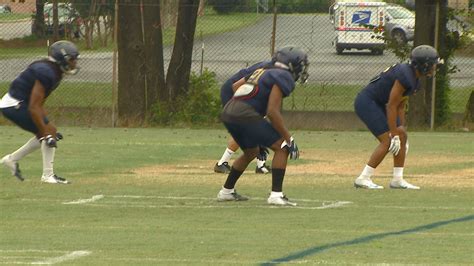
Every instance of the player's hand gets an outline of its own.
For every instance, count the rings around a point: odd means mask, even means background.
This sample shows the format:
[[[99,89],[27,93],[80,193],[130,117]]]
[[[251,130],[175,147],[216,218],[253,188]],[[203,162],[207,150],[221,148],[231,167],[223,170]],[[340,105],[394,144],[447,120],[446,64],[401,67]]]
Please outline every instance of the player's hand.
[[[299,158],[299,151],[298,147],[295,142],[293,137],[291,137],[291,140],[289,145],[286,141],[286,140],[282,142],[281,147],[282,149],[285,148],[287,149],[289,153],[290,159],[295,159],[295,160]]]
[[[46,124],[46,125],[44,129],[44,133],[43,136],[45,136],[50,135],[55,137],[57,132],[57,130],[55,126],[51,123],[50,123]]]
[[[391,141],[390,146],[388,150],[389,151],[394,155],[397,156],[400,150],[401,144],[400,139],[398,135],[394,135],[396,136],[391,137]]]
[[[268,156],[269,152],[268,148],[267,148],[263,146],[259,146],[259,154],[257,155],[257,159],[261,161],[266,161]]]

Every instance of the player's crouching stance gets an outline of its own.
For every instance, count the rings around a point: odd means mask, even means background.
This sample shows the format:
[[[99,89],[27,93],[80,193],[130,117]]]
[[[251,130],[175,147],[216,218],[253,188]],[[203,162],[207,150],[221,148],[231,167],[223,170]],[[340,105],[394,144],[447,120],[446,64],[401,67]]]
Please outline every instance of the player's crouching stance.
[[[431,77],[434,73],[438,64],[442,63],[437,52],[433,47],[426,45],[420,45],[413,49],[411,54],[410,63],[406,64],[395,64],[371,80],[371,81],[358,95],[355,101],[355,110],[360,119],[365,123],[374,136],[376,136],[380,143],[372,154],[367,164],[359,177],[355,180],[354,185],[356,188],[379,189],[383,189],[383,187],[372,182],[371,177],[374,173],[375,169],[382,161],[387,153],[392,152],[394,159],[393,177],[390,183],[390,188],[407,189],[420,189],[419,187],[411,184],[404,180],[403,173],[406,153],[408,149],[407,134],[405,127],[405,105],[408,100],[408,96],[414,94],[419,89],[419,77],[424,76]]]
[[[21,128],[36,135],[16,151],[3,157],[0,161],[12,174],[22,181],[24,180],[19,167],[18,161],[35,150],[41,149],[43,162],[43,170],[41,181],[46,183],[61,184],[69,184],[67,180],[54,174],[53,168],[55,152],[58,140],[62,139],[62,135],[58,133],[54,125],[49,122],[43,105],[46,99],[57,87],[62,79],[63,74],[76,74],[78,70],[77,63],[79,52],[75,45],[68,41],[58,41],[50,46],[48,59],[36,61],[29,65],[12,83],[7,94],[0,101],[0,109],[5,117],[10,120]]]
[[[288,46],[277,51],[272,58],[274,65],[255,70],[251,75],[236,82],[232,85],[235,93],[232,99],[224,106],[221,118],[225,126],[235,140],[243,150],[243,154],[235,160],[225,183],[217,196],[217,201],[239,201],[248,200],[247,197],[237,194],[234,186],[248,165],[260,152],[260,147],[270,147],[274,152],[272,163],[272,190],[267,202],[274,205],[296,205],[285,196],[282,189],[288,157],[296,160],[299,156],[298,147],[284,124],[280,110],[283,98],[289,96],[295,87],[295,81],[300,80],[304,83],[308,77],[307,69],[308,65],[307,54],[298,47]],[[270,121],[265,120],[265,115]]]

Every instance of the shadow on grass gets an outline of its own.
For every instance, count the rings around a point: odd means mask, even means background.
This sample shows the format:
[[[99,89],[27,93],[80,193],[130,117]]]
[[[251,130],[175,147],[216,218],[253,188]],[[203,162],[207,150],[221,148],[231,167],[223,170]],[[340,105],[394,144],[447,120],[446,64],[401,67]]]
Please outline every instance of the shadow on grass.
[[[391,232],[375,234],[357,238],[351,240],[318,246],[314,247],[295,253],[289,255],[285,257],[278,258],[261,264],[262,265],[275,265],[281,263],[286,263],[319,253],[334,248],[359,244],[381,239],[387,237],[391,236],[395,236],[419,232],[433,229],[450,224],[455,223],[465,222],[474,220],[474,215],[467,216],[455,219],[442,221],[420,226],[413,228],[400,231]]]

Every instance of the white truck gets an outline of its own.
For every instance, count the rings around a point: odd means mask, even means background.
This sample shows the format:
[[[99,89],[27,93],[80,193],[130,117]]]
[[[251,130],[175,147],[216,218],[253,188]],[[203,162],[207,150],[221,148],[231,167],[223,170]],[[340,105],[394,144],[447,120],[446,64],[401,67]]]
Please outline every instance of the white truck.
[[[383,33],[385,22],[385,12],[386,2],[372,2],[364,1],[360,1],[351,1],[337,2],[330,7],[330,21],[334,24],[335,36],[333,44],[336,49],[337,54],[342,54],[344,50],[356,49],[359,50],[368,49],[374,54],[378,54],[382,55],[385,47],[385,43],[383,37]],[[374,30],[375,27],[379,30]]]

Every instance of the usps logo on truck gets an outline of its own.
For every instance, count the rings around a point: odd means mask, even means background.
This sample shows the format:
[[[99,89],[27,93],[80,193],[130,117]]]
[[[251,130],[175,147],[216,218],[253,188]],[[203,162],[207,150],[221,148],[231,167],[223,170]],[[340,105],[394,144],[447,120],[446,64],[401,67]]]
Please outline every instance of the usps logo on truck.
[[[352,20],[352,24],[368,24],[370,23],[371,11],[357,11],[353,13]]]

